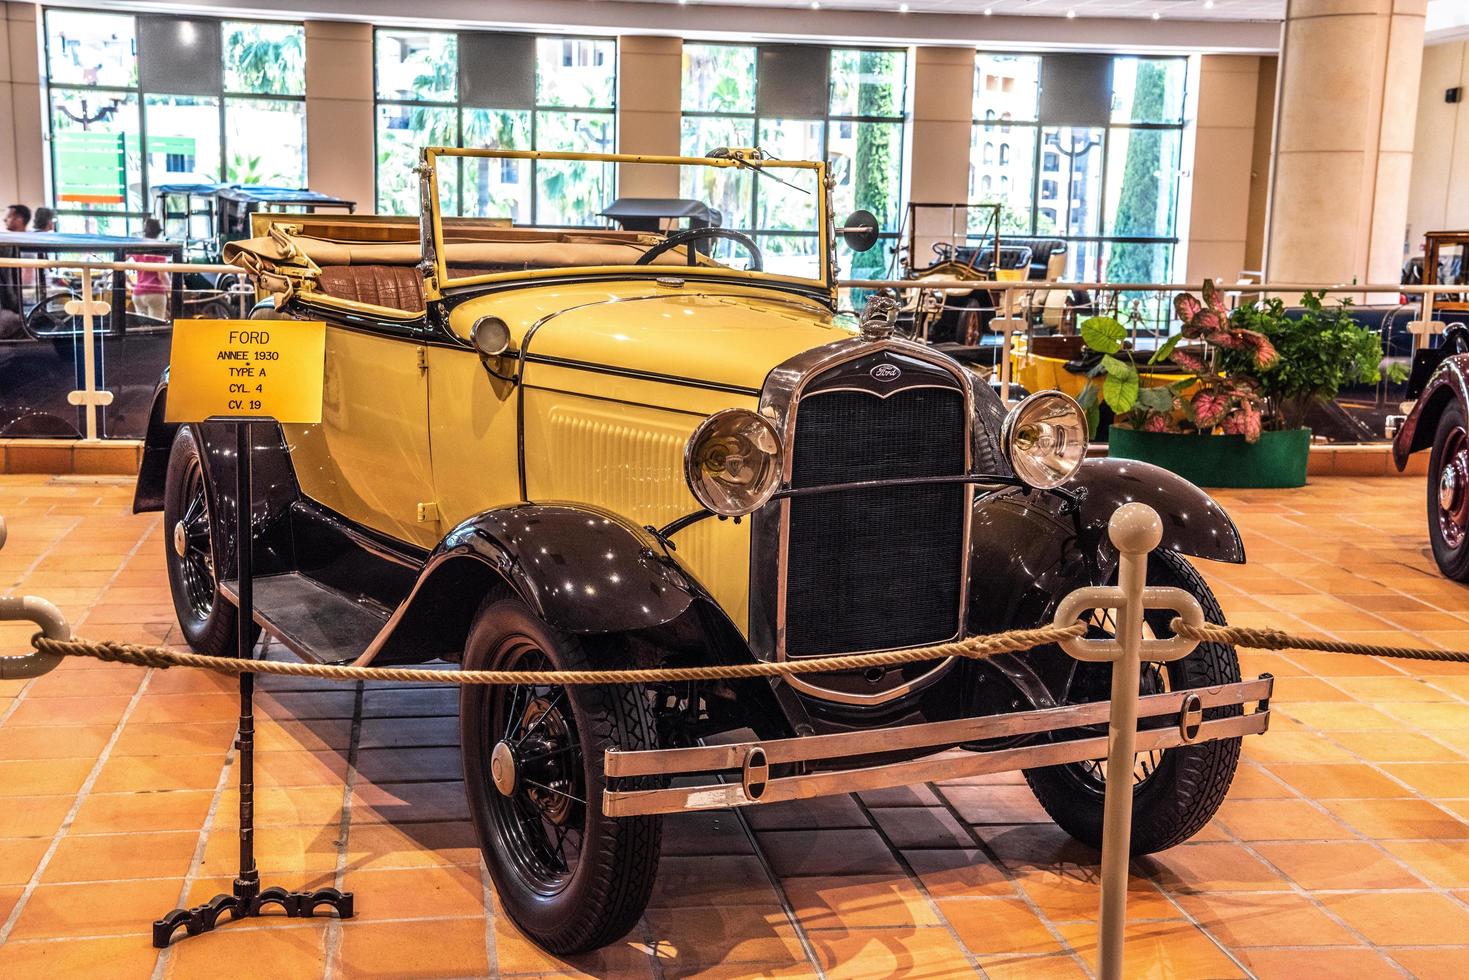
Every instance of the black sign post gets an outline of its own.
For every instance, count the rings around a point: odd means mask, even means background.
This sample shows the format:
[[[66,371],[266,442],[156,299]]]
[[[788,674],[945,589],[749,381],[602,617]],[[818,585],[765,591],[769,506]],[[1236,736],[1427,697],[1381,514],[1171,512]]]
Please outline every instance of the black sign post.
[[[353,894],[329,887],[312,891],[289,891],[278,886],[262,890],[254,855],[254,726],[253,703],[255,674],[246,671],[239,674],[240,711],[236,741],[240,806],[239,823],[240,868],[231,894],[221,894],[194,908],[177,908],[153,923],[153,946],[164,949],[181,925],[189,937],[213,930],[226,912],[233,919],[259,917],[267,906],[279,906],[288,917],[313,917],[319,907],[333,908],[341,919],[354,917]],[[235,541],[237,564],[237,657],[252,658],[250,635],[253,619],[252,553],[253,549],[250,423],[265,420],[256,418],[212,418],[233,424],[236,436],[236,518]]]

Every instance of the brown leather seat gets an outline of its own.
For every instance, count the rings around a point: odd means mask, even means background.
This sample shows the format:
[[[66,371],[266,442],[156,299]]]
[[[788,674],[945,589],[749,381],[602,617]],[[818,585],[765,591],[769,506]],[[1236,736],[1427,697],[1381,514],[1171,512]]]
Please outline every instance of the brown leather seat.
[[[415,267],[407,266],[378,265],[342,265],[322,267],[317,286],[329,296],[376,306],[387,307],[414,313],[424,312],[425,308],[422,277]]]

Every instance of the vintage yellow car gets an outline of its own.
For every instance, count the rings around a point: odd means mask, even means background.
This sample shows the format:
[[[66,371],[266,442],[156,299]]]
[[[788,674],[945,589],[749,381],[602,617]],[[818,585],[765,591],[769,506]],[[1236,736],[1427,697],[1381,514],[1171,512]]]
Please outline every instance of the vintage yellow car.
[[[441,660],[506,670],[748,663],[920,647],[1049,620],[1070,589],[1112,581],[1118,564],[1105,524],[1120,502],[1145,500],[1162,513],[1166,530],[1149,579],[1189,590],[1217,622],[1220,608],[1184,555],[1237,563],[1245,557],[1235,525],[1206,494],[1164,471],[1138,463],[1085,459],[1085,420],[1071,398],[1042,392],[1011,408],[951,358],[891,334],[896,305],[879,297],[858,321],[837,314],[837,243],[870,244],[872,227],[858,219],[836,228],[826,166],[731,149],[697,159],[426,149],[421,162],[423,218],[258,214],[253,237],[228,249],[259,287],[258,317],[327,323],[323,421],[253,427],[253,597],[257,622],[305,659],[380,665]],[[1108,670],[1049,648],[982,661],[941,656],[900,667],[750,680],[647,685],[463,687],[460,705],[465,790],[487,864],[508,915],[546,949],[569,953],[614,941],[634,925],[653,887],[663,813],[774,802],[976,773],[1023,769],[1039,800],[1068,832],[1094,845],[1101,839]],[[1241,682],[1233,649],[1206,643],[1186,659],[1143,669],[1143,750],[1136,764],[1136,851],[1151,852],[1189,839],[1213,816],[1235,772],[1241,736],[1263,730],[1268,680]],[[183,635],[200,652],[236,655],[234,559],[235,441],[227,426],[165,422],[166,377],[153,409],[135,507],[163,512],[170,579]],[[734,179],[770,204],[721,226],[641,233],[595,227],[553,229],[443,216],[439,180],[484,162],[592,163],[668,190]],[[753,222],[779,210],[780,235]],[[1110,614],[1095,614],[1096,632],[1112,630]]]

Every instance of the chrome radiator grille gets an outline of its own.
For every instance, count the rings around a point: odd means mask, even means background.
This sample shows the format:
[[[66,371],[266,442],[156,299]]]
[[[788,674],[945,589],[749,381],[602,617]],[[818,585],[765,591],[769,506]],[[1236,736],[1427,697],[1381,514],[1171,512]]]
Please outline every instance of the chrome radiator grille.
[[[913,485],[909,484],[792,497],[787,509],[784,626],[786,656],[803,657],[944,642],[960,633],[969,492],[963,484]],[[817,378],[797,405],[790,483],[796,488],[913,477],[960,475],[965,473],[968,405],[964,390],[949,374],[904,360],[914,386],[886,392],[868,380],[876,369],[864,359]],[[845,385],[842,377],[861,379],[862,387]]]

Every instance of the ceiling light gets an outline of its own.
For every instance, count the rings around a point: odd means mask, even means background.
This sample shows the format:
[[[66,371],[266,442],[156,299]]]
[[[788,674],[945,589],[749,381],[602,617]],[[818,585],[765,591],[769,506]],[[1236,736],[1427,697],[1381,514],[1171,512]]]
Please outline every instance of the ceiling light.
[[[813,10],[817,10],[820,9],[820,5],[819,0],[812,0],[809,7]]]
[[[898,12],[902,14],[907,14],[910,10],[910,6],[906,3],[901,3],[898,8]]]
[[[1151,18],[1152,20],[1156,21],[1161,19],[1161,14],[1156,11],[1152,13]]]
[[[1204,5],[1205,9],[1213,9],[1215,5],[1214,0],[1205,0]]]
[[[1066,11],[1066,19],[1075,19],[1076,15],[1076,11],[1073,9]]]
[[[992,8],[984,8],[983,15],[986,16],[991,16],[993,11],[992,12]]]

